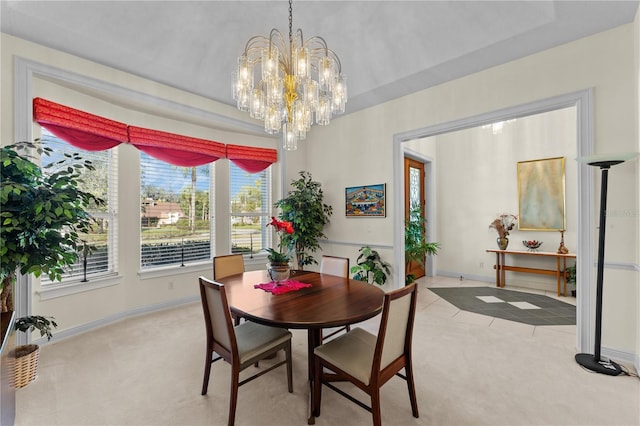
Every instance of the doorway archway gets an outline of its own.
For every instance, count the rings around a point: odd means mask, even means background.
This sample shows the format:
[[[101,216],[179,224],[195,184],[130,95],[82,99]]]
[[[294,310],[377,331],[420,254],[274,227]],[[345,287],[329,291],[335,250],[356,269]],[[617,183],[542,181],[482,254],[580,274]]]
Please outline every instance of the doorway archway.
[[[404,168],[405,142],[503,121],[575,106],[576,116],[576,157],[591,155],[593,150],[592,88],[581,91],[464,118],[395,134],[393,138],[393,161],[394,177],[393,186],[395,194],[403,194],[404,188],[403,172]],[[582,286],[577,299],[577,327],[576,346],[579,351],[586,351],[593,346],[593,333],[589,325],[592,321],[591,305],[595,297],[593,271],[594,253],[593,182],[592,175],[587,168],[580,165],[577,169],[577,210],[578,214],[577,225],[577,269],[583,283],[589,283]],[[394,247],[403,247],[403,226],[404,208],[403,197],[394,196]],[[402,257],[402,250],[395,250],[394,264],[399,266],[394,271],[394,282],[399,283],[404,282],[404,265]]]

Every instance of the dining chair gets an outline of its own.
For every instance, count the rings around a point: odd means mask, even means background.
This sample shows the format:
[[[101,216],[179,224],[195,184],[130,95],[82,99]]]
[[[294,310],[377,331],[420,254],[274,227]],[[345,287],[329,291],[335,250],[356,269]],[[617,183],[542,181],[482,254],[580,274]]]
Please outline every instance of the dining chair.
[[[349,274],[349,258],[325,255],[322,255],[320,266],[320,273],[334,275],[348,278]],[[327,339],[342,331],[350,331],[350,324],[337,329],[326,335],[323,334],[322,339],[323,340]]]
[[[216,280],[232,275],[241,273],[245,271],[243,256],[242,254],[230,254],[228,255],[215,256],[213,259],[213,274],[214,280]]]
[[[419,417],[413,374],[411,353],[412,349],[412,334],[416,307],[417,285],[413,284],[385,294],[381,322],[376,336],[358,327],[314,349],[314,400],[311,407],[316,418],[320,414],[322,384],[371,412],[374,426],[381,426],[381,411],[380,388],[388,381],[396,375],[405,380],[407,384],[413,417]],[[367,405],[332,384],[337,381],[349,381],[370,396],[371,406]],[[399,372],[404,368],[405,374]]]
[[[245,270],[243,254],[231,254],[229,255],[214,256],[213,261],[213,279],[216,280],[232,275],[243,273]],[[241,317],[234,314],[232,315],[235,325],[239,325]]]
[[[320,273],[334,275],[344,277],[348,277],[349,273],[349,258],[333,256],[326,255],[322,255],[320,267]]]
[[[228,426],[234,425],[238,391],[239,387],[280,366],[286,364],[288,389],[289,393],[293,393],[292,378],[291,333],[287,329],[266,326],[252,322],[246,321],[241,324],[234,326],[231,316],[224,285],[200,276],[199,282],[206,329],[206,357],[203,384],[201,395],[207,394],[212,363],[222,359],[231,364],[231,390],[228,420]],[[241,381],[239,377],[239,373],[260,360],[275,354],[283,348],[285,352],[285,359]],[[214,360],[213,356],[214,352],[219,355]]]

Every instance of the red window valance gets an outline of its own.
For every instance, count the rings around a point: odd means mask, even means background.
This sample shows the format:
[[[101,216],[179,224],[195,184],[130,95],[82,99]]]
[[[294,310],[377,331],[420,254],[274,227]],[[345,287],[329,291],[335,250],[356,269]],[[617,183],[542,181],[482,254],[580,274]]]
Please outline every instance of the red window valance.
[[[228,144],[226,147],[226,155],[228,159],[242,169],[250,173],[256,173],[264,170],[277,161],[277,151],[274,149],[251,147]]]
[[[242,146],[238,145],[228,145],[218,142],[133,126],[92,114],[40,98],[33,98],[34,120],[55,135],[76,147],[90,151],[106,150],[128,141],[137,148],[153,157],[174,165],[185,167],[193,167],[213,162],[221,158],[228,158],[239,167],[250,173],[258,173],[277,161],[277,151],[273,149]]]
[[[197,166],[213,162],[221,158],[225,158],[226,153],[225,144],[203,139],[195,138],[149,129],[132,126],[129,126],[129,141],[140,150],[156,158],[174,165],[185,167],[190,167]]]
[[[33,98],[33,112],[35,121],[55,135],[74,146],[90,151],[97,151],[109,149],[128,140],[127,125],[122,123],[59,104],[40,98]]]

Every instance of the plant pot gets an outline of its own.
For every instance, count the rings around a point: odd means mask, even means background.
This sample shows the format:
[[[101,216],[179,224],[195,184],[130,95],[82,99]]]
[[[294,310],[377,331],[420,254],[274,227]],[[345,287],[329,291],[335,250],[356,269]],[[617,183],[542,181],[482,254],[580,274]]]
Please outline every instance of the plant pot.
[[[278,284],[289,279],[290,275],[290,267],[289,263],[284,263],[272,262],[267,264],[267,271],[271,281]]]
[[[500,250],[506,250],[508,246],[509,242],[509,239],[506,237],[500,237],[498,238],[497,239],[497,243]]]
[[[13,381],[12,386],[16,388],[23,388],[36,378],[40,349],[38,345],[30,344],[17,347],[15,350],[15,357],[13,373]]]

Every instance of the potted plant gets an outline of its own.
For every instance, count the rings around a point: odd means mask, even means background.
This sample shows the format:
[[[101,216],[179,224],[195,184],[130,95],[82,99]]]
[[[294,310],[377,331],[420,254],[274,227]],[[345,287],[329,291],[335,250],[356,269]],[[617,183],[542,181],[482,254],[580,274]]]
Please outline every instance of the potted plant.
[[[35,379],[37,375],[37,369],[39,358],[40,349],[38,345],[31,344],[19,346],[15,349],[15,366],[13,374],[13,386],[16,388],[21,388],[25,386]],[[16,331],[29,332],[39,330],[41,336],[47,336],[47,340],[52,339],[52,328],[56,328],[57,324],[53,317],[35,316],[22,317],[17,319],[14,327]]]
[[[571,291],[572,296],[576,298],[577,290],[577,269],[576,265],[572,265],[574,266],[568,266],[565,271],[566,281],[569,284],[573,286],[573,288]]]
[[[268,255],[267,258],[269,262],[267,265],[269,275],[272,281],[277,283],[286,279],[289,278],[290,272],[291,250],[291,244],[285,244],[283,240],[285,235],[290,235],[294,233],[293,225],[289,222],[283,221],[279,221],[274,217],[272,217],[272,221],[265,226],[272,226],[277,234],[279,235],[278,250],[271,248],[267,248]]]
[[[28,152],[34,150],[41,155],[51,155],[51,149],[43,148],[37,141],[17,143],[0,148],[0,290],[1,312],[13,312],[13,290],[16,280],[17,273],[39,275],[46,274],[52,280],[60,280],[66,268],[74,264],[78,258],[78,252],[84,248],[80,235],[88,231],[94,222],[87,209],[104,205],[104,200],[80,189],[82,171],[93,170],[93,165],[76,154],[68,155],[42,168],[32,160]],[[36,319],[33,325],[38,328],[37,324],[48,325]]]
[[[359,280],[373,284],[384,285],[390,272],[390,264],[382,260],[378,252],[372,249],[368,246],[364,246],[359,249],[360,254],[357,259],[357,264],[351,267],[349,271],[353,274],[353,279]]]
[[[428,255],[437,255],[440,244],[439,242],[427,242],[425,237],[426,231],[425,220],[420,206],[411,209],[409,216],[405,222],[405,270],[408,270],[411,262],[418,262],[423,269],[425,266],[425,257]],[[407,274],[405,278],[405,284],[408,285],[415,281],[416,277],[412,274]]]
[[[281,210],[280,219],[291,223],[294,229],[293,233],[282,235],[282,243],[287,246],[291,245],[294,250],[298,269],[304,269],[305,265],[318,263],[312,255],[320,247],[318,239],[327,237],[323,232],[324,225],[328,223],[332,212],[332,207],[323,203],[323,193],[320,183],[312,180],[311,173],[301,170],[299,179],[292,181],[293,190],[284,198],[273,204]]]

